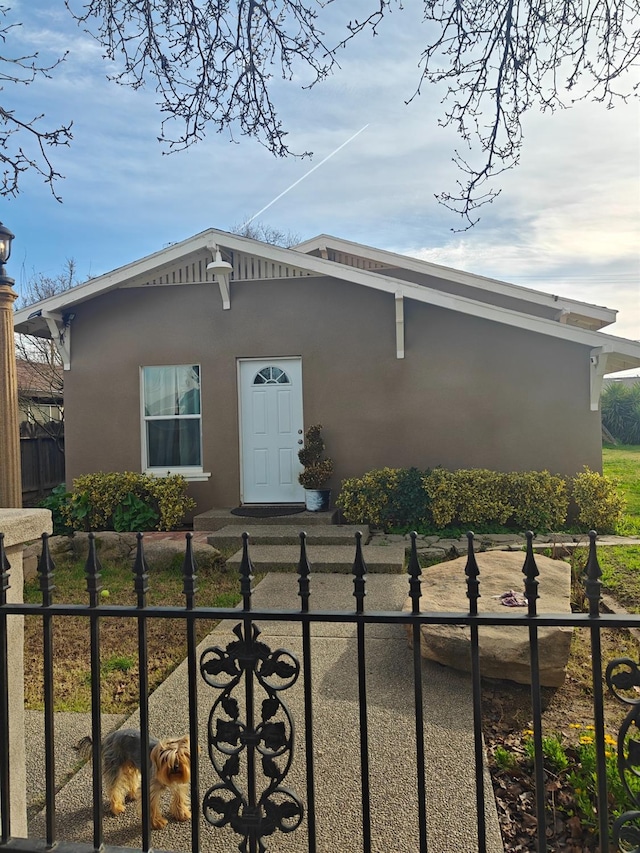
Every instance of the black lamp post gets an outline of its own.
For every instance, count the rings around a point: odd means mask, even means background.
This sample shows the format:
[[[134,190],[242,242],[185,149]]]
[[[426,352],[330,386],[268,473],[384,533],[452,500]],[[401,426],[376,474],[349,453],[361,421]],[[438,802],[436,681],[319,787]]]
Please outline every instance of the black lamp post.
[[[10,258],[12,242],[15,236],[9,229],[0,222],[0,284],[5,284],[14,285],[14,279],[10,278],[6,275],[5,265]]]
[[[0,458],[3,462],[0,466],[0,507],[22,507],[22,497],[19,426],[18,419],[18,395],[13,322],[13,304],[17,296],[12,287],[14,280],[6,275],[5,264],[11,255],[11,245],[15,235],[0,222]]]

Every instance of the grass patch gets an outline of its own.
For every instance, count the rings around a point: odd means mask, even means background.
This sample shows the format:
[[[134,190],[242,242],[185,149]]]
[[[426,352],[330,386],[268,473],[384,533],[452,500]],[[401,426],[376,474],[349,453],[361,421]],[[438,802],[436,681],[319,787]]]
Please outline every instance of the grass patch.
[[[598,561],[602,571],[602,583],[605,590],[612,594],[625,609],[633,613],[640,613],[640,546],[607,546],[598,549]],[[572,568],[574,573],[583,571],[588,555],[587,549],[580,548],[575,550],[572,559]]]
[[[626,502],[625,515],[616,532],[621,534],[632,535],[640,535],[640,445],[603,445],[603,473],[619,480],[620,484],[620,490]]]
[[[139,702],[138,624],[136,619],[103,617],[100,621],[100,665],[102,708],[103,713],[128,713],[136,709]],[[89,711],[91,707],[89,621],[86,617],[60,617],[53,618],[54,668],[54,704],[57,711]],[[186,637],[185,620],[157,619],[147,620],[149,654],[147,667],[150,691],[154,690],[186,656]],[[241,600],[238,574],[227,572],[222,559],[214,565],[199,569],[196,604],[205,607],[233,607]],[[25,619],[25,672],[30,673],[25,682],[25,708],[39,710],[43,708],[42,618],[28,615]],[[181,573],[182,557],[178,554],[177,559],[164,567],[150,566],[148,604],[184,606],[183,582]],[[53,595],[55,603],[88,603],[83,562],[58,560],[54,576],[55,590]],[[131,564],[104,562],[101,583],[110,594],[103,600],[110,605],[136,605]],[[42,601],[38,577],[25,584],[25,601],[36,604]],[[197,641],[202,640],[216,623],[210,620],[197,620]]]

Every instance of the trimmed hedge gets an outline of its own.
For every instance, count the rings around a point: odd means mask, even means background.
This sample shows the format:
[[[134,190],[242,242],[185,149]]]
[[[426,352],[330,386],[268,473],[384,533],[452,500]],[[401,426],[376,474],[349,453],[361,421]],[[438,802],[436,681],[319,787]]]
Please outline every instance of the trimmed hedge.
[[[65,501],[59,507],[60,516],[71,530],[115,530],[119,532],[133,532],[152,529],[169,530],[179,526],[186,513],[195,507],[195,501],[186,495],[187,483],[183,476],[177,475],[157,478],[133,472],[97,472],[74,479],[72,492],[65,495]]]
[[[453,472],[440,467],[427,471],[385,468],[368,472],[361,477],[344,480],[336,503],[349,523],[367,523],[374,527],[385,529],[439,529],[449,527],[509,528],[521,531],[531,529],[541,532],[566,528],[570,522],[569,511],[571,500],[575,505],[575,521],[583,529],[594,528],[603,533],[613,531],[621,520],[624,504],[616,490],[617,481],[587,469],[573,478],[565,478],[543,471],[501,473],[483,469],[460,469]]]

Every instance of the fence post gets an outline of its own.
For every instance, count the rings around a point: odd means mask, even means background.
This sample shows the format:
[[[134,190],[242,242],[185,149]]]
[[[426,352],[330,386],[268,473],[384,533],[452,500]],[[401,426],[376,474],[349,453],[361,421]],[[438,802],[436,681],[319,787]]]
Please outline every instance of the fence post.
[[[7,621],[7,657],[11,664],[8,670],[8,705],[10,788],[10,833],[12,837],[27,837],[26,793],[27,789],[25,747],[24,710],[24,616],[8,616]],[[0,532],[4,533],[4,543],[6,556],[10,565],[7,603],[23,602],[23,572],[22,559],[24,543],[39,538],[43,532],[50,533],[52,529],[51,511],[43,509],[0,509]]]

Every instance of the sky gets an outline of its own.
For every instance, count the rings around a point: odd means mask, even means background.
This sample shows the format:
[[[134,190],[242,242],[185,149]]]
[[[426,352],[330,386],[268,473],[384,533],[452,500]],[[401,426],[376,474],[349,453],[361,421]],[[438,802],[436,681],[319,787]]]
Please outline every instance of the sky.
[[[3,107],[46,116],[47,124],[74,122],[72,146],[52,152],[55,168],[66,177],[56,185],[63,202],[57,202],[39,177],[25,173],[18,197],[0,201],[0,220],[16,234],[8,270],[19,292],[33,274],[57,275],[69,257],[75,260],[80,280],[107,272],[211,227],[230,230],[249,219],[292,185],[300,181],[260,216],[260,222],[306,239],[324,233],[618,310],[618,320],[607,333],[640,340],[640,112],[637,98],[608,111],[601,104],[583,103],[554,114],[528,113],[524,123],[524,144],[519,167],[500,176],[501,196],[483,211],[476,227],[462,233],[460,219],[436,202],[435,193],[454,189],[458,175],[451,159],[459,141],[452,131],[438,126],[442,92],[428,87],[407,106],[419,79],[418,60],[426,38],[417,3],[386,18],[376,39],[365,33],[340,54],[340,67],[329,79],[306,91],[298,81],[276,83],[277,104],[293,151],[313,150],[312,159],[274,158],[256,140],[213,133],[188,151],[166,155],[157,140],[161,120],[152,89],[133,91],[110,82],[100,47],[72,21],[61,0],[10,0],[9,20],[21,21],[3,48],[5,54],[39,50],[42,59],[53,59],[68,49],[68,59],[47,78],[22,87],[4,84]],[[331,6],[330,33],[338,32],[353,11],[353,2]],[[300,182],[304,175],[335,151],[332,156]]]

